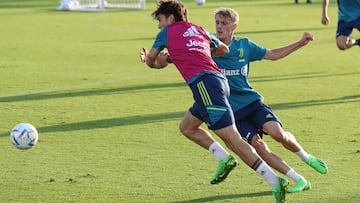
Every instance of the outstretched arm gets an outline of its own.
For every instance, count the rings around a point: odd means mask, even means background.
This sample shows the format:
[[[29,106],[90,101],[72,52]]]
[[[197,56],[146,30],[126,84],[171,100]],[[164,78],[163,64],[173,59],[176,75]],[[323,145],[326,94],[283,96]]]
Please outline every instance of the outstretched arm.
[[[140,58],[141,62],[145,62],[149,67],[159,69],[166,67],[168,64],[167,60],[168,56],[169,55],[165,52],[160,52],[159,50],[152,48],[148,53],[147,49],[143,48],[142,49],[140,52]]]
[[[299,41],[293,43],[286,46],[274,49],[267,50],[265,55],[264,58],[264,59],[273,60],[277,60],[285,57],[302,47],[306,45],[311,41],[314,40],[314,36],[310,33],[306,32],[305,31],[302,37]]]
[[[323,25],[328,25],[329,23],[329,19],[330,21],[328,14],[328,10],[329,0],[323,0],[322,3],[322,19],[321,21]]]

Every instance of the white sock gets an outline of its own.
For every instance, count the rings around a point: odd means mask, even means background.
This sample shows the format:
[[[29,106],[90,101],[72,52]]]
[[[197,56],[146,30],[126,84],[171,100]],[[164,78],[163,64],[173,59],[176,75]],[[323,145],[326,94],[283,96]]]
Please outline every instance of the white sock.
[[[278,177],[266,163],[267,162],[262,161],[262,162],[258,167],[256,170],[257,173],[262,176],[265,181],[266,179],[266,181],[272,188],[275,187],[278,181]]]
[[[295,153],[302,159],[300,160],[303,160],[305,162],[309,159],[310,155],[304,150],[302,149],[299,151]]]
[[[214,154],[218,161],[219,159],[219,161],[227,157],[230,154],[217,142],[215,142],[210,145],[209,150],[212,154]]]
[[[291,168],[286,174],[287,176],[295,181],[297,181],[301,179],[305,180],[304,177],[299,174],[294,170]]]

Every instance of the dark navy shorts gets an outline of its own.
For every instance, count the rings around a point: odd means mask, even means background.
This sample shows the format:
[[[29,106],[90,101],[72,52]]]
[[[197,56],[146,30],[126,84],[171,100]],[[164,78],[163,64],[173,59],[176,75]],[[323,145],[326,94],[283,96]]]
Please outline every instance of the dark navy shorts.
[[[207,124],[210,130],[216,130],[221,129],[234,124],[234,116],[232,110],[228,101],[228,97],[230,93],[228,83],[226,79],[220,77],[213,74],[204,74],[198,78],[193,82],[189,85],[193,93],[193,96],[195,101],[193,105],[189,110],[193,115]]]
[[[350,37],[354,28],[356,28],[359,32],[360,30],[360,16],[358,19],[353,21],[347,22],[343,21],[339,21],[338,24],[336,33],[336,37],[341,36],[346,36]]]
[[[252,139],[257,133],[262,138],[266,133],[262,131],[262,128],[265,123],[269,121],[276,121],[282,125],[280,120],[272,111],[270,107],[259,100],[254,102],[239,110],[234,113],[235,118],[236,126],[239,132],[244,140],[251,144]]]

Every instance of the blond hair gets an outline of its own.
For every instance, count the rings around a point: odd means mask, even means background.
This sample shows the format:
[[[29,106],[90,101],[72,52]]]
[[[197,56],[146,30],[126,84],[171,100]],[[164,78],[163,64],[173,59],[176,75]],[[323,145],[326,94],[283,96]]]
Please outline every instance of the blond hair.
[[[237,24],[239,20],[239,16],[238,14],[235,10],[231,8],[226,8],[222,7],[216,10],[215,11],[215,16],[219,15],[225,18],[226,19],[227,19],[236,24]]]

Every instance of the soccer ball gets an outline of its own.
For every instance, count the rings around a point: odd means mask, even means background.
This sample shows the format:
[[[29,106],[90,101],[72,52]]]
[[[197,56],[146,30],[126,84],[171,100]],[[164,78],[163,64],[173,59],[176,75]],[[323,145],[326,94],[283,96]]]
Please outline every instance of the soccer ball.
[[[37,130],[32,124],[26,123],[19,123],[11,130],[10,135],[10,139],[12,143],[16,148],[24,150],[29,149],[36,145],[36,144],[38,140],[38,134]]]
[[[195,0],[196,4],[199,5],[203,5],[205,2],[205,0]]]

